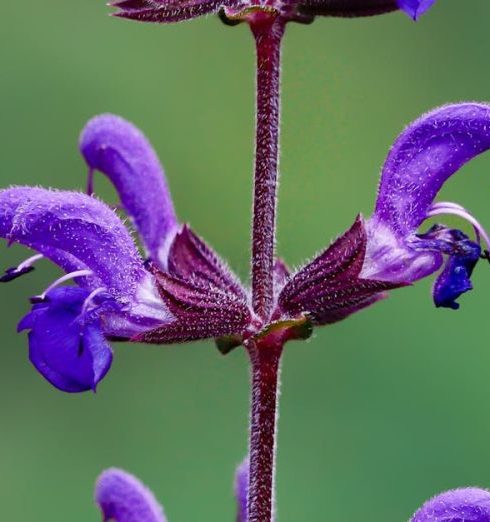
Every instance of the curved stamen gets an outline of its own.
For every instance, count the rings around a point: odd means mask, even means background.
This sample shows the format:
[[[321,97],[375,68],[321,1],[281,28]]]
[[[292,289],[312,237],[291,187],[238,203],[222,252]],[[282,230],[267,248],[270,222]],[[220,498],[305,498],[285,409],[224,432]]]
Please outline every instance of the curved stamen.
[[[427,214],[427,217],[433,217],[442,214],[451,214],[462,218],[469,222],[474,227],[477,237],[478,243],[480,240],[480,236],[484,240],[488,248],[490,249],[490,236],[479,222],[463,207],[457,204],[448,202],[440,202],[431,206]]]
[[[83,317],[88,311],[88,310],[94,303],[94,301],[95,297],[107,291],[108,290],[104,287],[100,287],[91,292],[85,300],[82,307],[80,315]]]
[[[429,212],[435,210],[439,211],[443,213],[450,214],[452,210],[461,211],[467,214],[469,214],[466,209],[462,206],[456,203],[450,202],[439,202],[433,204],[429,210]],[[476,241],[479,245],[481,241],[481,235],[478,227],[477,227],[472,224],[473,228],[475,232]],[[446,212],[443,210],[445,209],[449,210]],[[458,216],[462,217],[459,214]]]
[[[33,304],[44,302],[46,300],[46,296],[50,291],[59,286],[63,283],[72,279],[80,277],[85,277],[93,275],[93,272],[89,270],[79,270],[64,275],[53,282],[42,294],[35,296],[31,297],[30,301]]]
[[[0,282],[9,282],[25,274],[29,273],[34,270],[33,264],[44,257],[42,254],[37,254],[32,256],[25,260],[16,267],[13,267],[6,269],[4,274],[0,278]]]

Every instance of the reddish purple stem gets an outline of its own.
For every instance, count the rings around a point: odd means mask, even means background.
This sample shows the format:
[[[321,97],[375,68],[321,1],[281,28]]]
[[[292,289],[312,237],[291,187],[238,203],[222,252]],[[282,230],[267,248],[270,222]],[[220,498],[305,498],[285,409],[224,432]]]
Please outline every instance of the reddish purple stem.
[[[280,91],[280,51],[285,22],[277,13],[261,11],[252,16],[249,22],[256,41],[257,61],[257,103],[252,253],[252,298],[254,310],[264,326],[270,319],[274,300],[273,274],[276,224],[276,206],[278,171]],[[248,341],[247,345],[252,367],[252,387],[250,433],[250,467],[248,501],[248,522],[270,522],[273,516],[275,451],[279,364],[284,342],[281,336],[268,335]]]
[[[252,247],[252,289],[253,307],[256,313],[265,321],[269,318],[273,303],[273,271],[275,240],[276,212],[276,197],[278,174],[278,157],[280,94],[280,59],[281,41],[284,30],[284,21],[277,15],[266,13],[261,14],[250,23],[256,42],[257,60],[256,139]]]
[[[248,522],[270,522],[273,517],[276,431],[279,373],[279,366],[283,342],[277,342],[272,338],[250,343],[248,349],[252,366],[252,390],[250,432],[250,461],[248,507]]]

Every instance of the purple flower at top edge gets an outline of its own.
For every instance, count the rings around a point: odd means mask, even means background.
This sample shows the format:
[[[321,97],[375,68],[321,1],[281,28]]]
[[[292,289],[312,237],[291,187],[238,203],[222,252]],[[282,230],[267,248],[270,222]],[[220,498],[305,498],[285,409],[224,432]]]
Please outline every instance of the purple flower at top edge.
[[[387,290],[409,284],[440,270],[433,287],[433,299],[437,307],[458,308],[457,298],[472,288],[470,278],[479,258],[489,259],[490,237],[478,221],[458,203],[433,201],[443,184],[468,161],[490,148],[490,105],[478,103],[463,103],[441,107],[426,114],[407,127],[394,143],[384,164],[374,213],[367,221],[359,217],[351,228],[315,259],[292,275],[280,290],[274,315],[278,319],[308,317],[314,325],[331,324],[385,297]],[[418,231],[426,220],[443,214],[454,215],[468,221],[475,229],[475,239],[471,239],[461,231],[441,224],[435,225],[425,231]]]
[[[172,23],[191,19],[208,14],[219,13],[225,22],[232,23],[246,19],[248,15],[264,10],[270,12],[275,12],[285,21],[295,21],[305,23],[312,22],[315,16],[347,17],[356,17],[378,15],[401,10],[415,20],[423,14],[434,4],[436,0],[275,0],[271,1],[267,0],[115,0],[110,5],[117,8],[115,16],[142,22],[163,23]]]
[[[410,522],[490,522],[490,492],[479,488],[462,488],[445,492],[436,496],[425,503],[411,518]]]
[[[8,282],[32,271],[35,262],[45,256],[67,273],[31,300],[33,309],[20,321],[18,330],[29,330],[29,357],[36,369],[57,388],[69,392],[94,390],[111,366],[112,354],[108,341],[117,340],[169,343],[242,334],[251,320],[246,291],[225,264],[189,227],[178,223],[160,162],[142,132],[118,116],[104,115],[95,118],[88,123],[81,135],[80,149],[89,167],[88,192],[92,194],[94,170],[102,172],[112,181],[120,197],[120,204],[140,236],[147,258],[141,256],[128,230],[113,210],[93,196],[80,193],[29,187],[12,187],[0,191],[0,237],[26,246],[39,253],[15,267],[7,269],[0,281]],[[71,280],[78,286],[60,286]]]

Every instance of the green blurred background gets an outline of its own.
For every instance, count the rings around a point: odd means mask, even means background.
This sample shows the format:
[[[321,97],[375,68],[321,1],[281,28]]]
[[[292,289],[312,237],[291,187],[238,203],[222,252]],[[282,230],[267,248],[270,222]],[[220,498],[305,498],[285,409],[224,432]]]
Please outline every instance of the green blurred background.
[[[85,186],[85,168],[77,151],[77,136],[88,117],[104,111],[116,112],[137,123],[152,140],[164,163],[179,214],[216,247],[244,279],[248,274],[253,120],[253,46],[246,27],[228,28],[213,17],[174,26],[147,26],[110,18],[103,0],[46,0],[42,2],[3,2],[0,17],[0,120],[1,184],[33,184],[74,189]],[[393,293],[390,299],[342,323],[317,331],[312,342],[288,345],[284,359],[278,461],[278,512],[280,521],[404,522],[424,499],[444,489],[466,485],[490,486],[490,350],[487,331],[490,271],[482,262],[474,275],[475,291],[463,297],[461,311],[436,310],[431,303],[429,280]],[[26,337],[15,333],[15,324],[28,308],[27,297],[42,290],[58,272],[46,262],[33,275],[1,287],[0,412],[0,520],[85,522],[100,520],[92,501],[93,482],[101,469],[118,465],[138,475],[156,492],[172,522],[233,521],[232,478],[235,467],[247,450],[248,366],[243,350],[222,358],[210,342],[168,347],[117,345],[113,369],[96,394],[66,395],[51,388],[28,364]],[[490,99],[488,0],[442,0],[416,25],[400,13],[364,20],[318,19],[312,26],[290,25],[285,41],[282,146],[278,251],[295,267],[348,227],[358,212],[371,213],[379,170],[390,145],[405,124],[432,107],[451,101]],[[489,188],[490,153],[474,160],[444,188],[441,198],[465,204],[490,227]],[[27,256],[23,248],[2,249],[2,266],[8,267]],[[97,192],[111,202],[116,200],[112,188],[98,175]]]

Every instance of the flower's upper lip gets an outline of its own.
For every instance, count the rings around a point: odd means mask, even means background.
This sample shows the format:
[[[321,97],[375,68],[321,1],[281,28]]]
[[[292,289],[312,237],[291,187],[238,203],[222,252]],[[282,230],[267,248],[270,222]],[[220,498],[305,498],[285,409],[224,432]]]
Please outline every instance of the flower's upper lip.
[[[464,103],[444,106],[427,113],[408,126],[400,135],[393,145],[383,166],[374,217],[389,226],[397,236],[404,237],[416,231],[425,219],[435,198],[445,181],[471,159],[490,148],[490,105],[481,103]]]
[[[36,250],[63,268],[66,272],[87,269],[93,273],[93,277],[87,277],[83,283],[90,290],[103,286],[120,296],[131,296],[144,274],[142,262],[132,239],[124,225],[111,209],[97,199],[80,193],[25,187],[13,187],[0,191],[0,205],[2,212],[0,219],[0,236],[6,238],[11,242],[18,242]]]
[[[96,170],[106,175],[114,185],[120,197],[121,203],[126,213],[131,219],[145,247],[147,255],[157,260],[161,255],[168,238],[172,236],[178,224],[169,190],[161,164],[151,145],[141,131],[123,118],[109,114],[104,114],[91,119],[82,131],[80,139],[80,149],[90,170]]]

